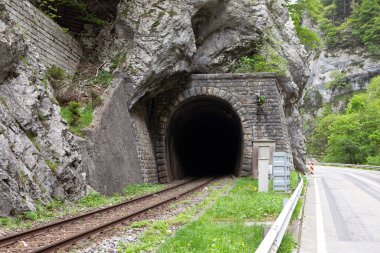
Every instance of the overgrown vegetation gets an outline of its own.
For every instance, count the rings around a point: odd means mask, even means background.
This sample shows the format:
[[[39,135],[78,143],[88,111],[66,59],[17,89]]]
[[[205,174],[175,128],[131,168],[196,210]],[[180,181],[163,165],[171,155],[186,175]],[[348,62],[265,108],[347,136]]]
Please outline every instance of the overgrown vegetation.
[[[272,48],[264,49],[261,47],[254,50],[253,55],[249,56],[242,57],[235,68],[234,72],[241,73],[267,72],[272,72],[277,74],[280,76],[284,76],[288,68],[287,61],[274,50]]]
[[[0,217],[0,228],[2,227],[8,229],[25,228],[29,228],[34,224],[32,223],[50,221],[56,218],[74,214],[92,208],[98,208],[118,203],[125,200],[145,194],[161,190],[166,186],[159,184],[148,184],[144,183],[142,184],[136,184],[130,185],[124,188],[121,194],[117,194],[111,197],[105,196],[97,192],[92,192],[81,199],[73,203],[56,199],[52,201],[47,205],[37,202],[36,210],[23,213],[16,218]],[[54,162],[46,160],[46,164]],[[22,173],[19,177],[23,177]]]
[[[289,11],[294,24],[297,35],[303,45],[309,50],[315,50],[319,49],[322,44],[321,40],[318,34],[314,31],[307,27],[302,25],[302,21],[304,9],[311,8],[311,6],[307,5],[307,1],[299,1],[295,3],[288,5]]]
[[[54,20],[61,18],[58,14],[58,9],[62,7],[68,7],[78,12],[78,17],[76,17],[86,23],[89,23],[101,26],[108,24],[106,20],[100,18],[90,11],[86,3],[82,0],[32,0],[31,2],[38,8],[48,16]]]
[[[282,241],[280,246],[278,250],[278,252],[283,253],[292,253],[297,244],[296,241],[290,233],[285,233],[285,234]]]
[[[246,221],[258,221],[271,220],[275,219],[282,209],[282,199],[287,195],[270,191],[266,193],[257,192],[257,181],[249,178],[240,178],[237,182],[233,189],[225,196],[218,199],[212,207],[201,217],[197,220],[187,225],[177,232],[174,237],[170,238],[159,248],[158,252],[254,252],[262,240],[263,231],[261,226],[247,225]],[[289,239],[287,235],[279,252],[287,252],[294,247],[294,239]]]
[[[70,81],[64,70],[60,67],[54,65],[47,68],[43,82],[47,85],[48,80],[54,90],[54,94],[61,108],[61,115],[69,126],[69,130],[73,133],[79,136],[83,136],[82,129],[90,125],[92,121],[94,109],[102,103],[101,97],[93,89],[90,93],[90,98],[84,102],[77,102],[80,98],[76,91],[67,85]],[[108,85],[113,78],[112,74],[108,73],[105,77],[101,75],[97,78],[93,78],[95,84]],[[113,69],[123,58],[120,56],[110,64]]]
[[[46,165],[49,167],[54,174],[57,174],[58,164],[51,160],[45,160]]]
[[[38,142],[36,138],[37,138],[37,135],[29,131],[24,132],[26,133],[26,135],[28,138],[36,148],[39,151],[41,151],[41,144]]]
[[[325,89],[345,88],[350,87],[350,82],[349,84],[346,80],[346,73],[342,71],[338,70],[330,73],[330,77],[333,79],[325,85]]]
[[[218,189],[213,189],[208,192],[208,197],[203,200],[198,204],[194,205],[186,200],[180,202],[182,205],[186,206],[186,211],[182,212],[174,217],[169,219],[163,220],[152,221],[148,220],[139,221],[135,222],[125,229],[136,228],[145,228],[146,230],[135,243],[127,243],[127,242],[119,244],[119,252],[141,252],[152,251],[156,249],[160,244],[168,240],[168,236],[172,236],[174,232],[172,228],[181,226],[189,222],[200,212],[212,203],[216,199],[225,193],[231,186],[230,184],[225,184],[222,190]],[[174,252],[170,250],[169,252]]]
[[[94,85],[100,85],[105,88],[106,88],[109,86],[113,79],[113,74],[110,72],[105,70],[101,70],[96,76],[91,79],[91,83]]]
[[[324,35],[324,38],[329,48],[333,49],[338,48],[348,48],[358,46],[364,46],[371,55],[376,58],[380,58],[380,2],[377,0],[362,0],[357,2],[352,0],[300,0],[290,6],[291,13],[298,34],[302,42],[308,44],[311,48],[318,44],[313,35],[306,31],[300,31],[300,22],[303,12],[306,12],[313,21],[318,24]]]
[[[308,152],[323,161],[328,162],[333,162],[355,164],[361,164],[380,165],[380,95],[380,76],[371,79],[367,92],[353,96],[350,100],[346,110],[342,113],[334,113],[330,110],[325,110],[325,113],[316,120],[316,127],[314,131],[311,135],[308,142]]]
[[[67,78],[65,73],[64,69],[55,65],[53,65],[46,69],[45,77],[49,82],[54,90],[55,90],[57,94],[63,87],[65,79]]]
[[[82,106],[80,102],[71,101],[73,102],[69,102],[68,106],[61,107],[61,115],[65,120],[69,126],[69,130],[73,133],[79,136],[83,136],[83,134],[82,129],[90,125],[92,121],[93,117],[93,112],[94,108],[92,104],[90,103],[84,106]]]

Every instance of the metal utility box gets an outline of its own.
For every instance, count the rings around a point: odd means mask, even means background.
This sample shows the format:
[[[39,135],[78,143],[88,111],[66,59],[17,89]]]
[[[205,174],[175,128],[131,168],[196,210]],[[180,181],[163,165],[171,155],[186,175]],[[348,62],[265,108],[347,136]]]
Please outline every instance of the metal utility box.
[[[254,142],[254,152],[253,156],[255,161],[254,163],[257,165],[258,175],[259,183],[258,181],[259,191],[262,192],[267,192],[269,187],[269,178],[270,180],[272,174],[271,170],[273,158],[272,156],[275,149],[275,141],[267,140],[259,140]]]
[[[293,167],[291,154],[284,152],[274,152],[273,155],[273,190],[276,191],[290,191],[290,173]]]

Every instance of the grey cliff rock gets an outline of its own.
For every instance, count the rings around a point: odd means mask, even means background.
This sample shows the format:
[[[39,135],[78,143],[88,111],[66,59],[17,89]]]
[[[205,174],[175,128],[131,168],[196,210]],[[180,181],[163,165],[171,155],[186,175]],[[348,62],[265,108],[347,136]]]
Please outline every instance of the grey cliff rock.
[[[334,98],[355,91],[366,89],[371,78],[380,74],[380,61],[372,58],[366,54],[364,49],[359,47],[355,49],[341,50],[332,51],[325,49],[314,59],[310,63],[311,73],[312,73],[307,83],[307,93],[311,98],[312,107],[316,109],[312,114],[317,114],[319,109],[322,107],[322,104],[332,102]],[[344,74],[344,82],[348,83],[347,87],[330,89],[326,88],[326,84],[333,80],[333,73],[338,73],[336,72]],[[341,103],[335,103],[333,110],[343,110],[346,105],[344,101],[337,101]],[[316,99],[316,95],[320,96],[320,100]]]
[[[191,73],[204,73],[231,72],[239,59],[243,56],[249,55],[254,51],[253,47],[265,40],[268,45],[288,62],[287,71],[280,81],[280,87],[285,103],[284,107],[289,124],[291,141],[294,157],[300,157],[294,161],[296,166],[301,172],[304,168],[304,158],[305,154],[304,139],[301,129],[301,120],[298,110],[298,104],[309,74],[307,54],[296,35],[284,1],[218,0],[203,0],[177,1],[175,5],[170,1],[158,1],[139,0],[135,1],[122,1],[118,9],[118,16],[115,26],[119,43],[129,50],[127,60],[120,72],[123,77],[131,88],[129,106],[133,107],[138,101],[151,97],[176,85],[179,79]]]
[[[0,9],[1,17],[0,24],[0,52],[2,56],[0,63],[0,160],[0,216],[14,215],[24,211],[34,210],[37,202],[47,203],[54,198],[75,199],[85,194],[86,182],[80,172],[81,159],[73,135],[68,130],[60,115],[60,108],[55,104],[49,83],[43,81],[45,74],[45,66],[40,63],[34,51],[15,29]]]

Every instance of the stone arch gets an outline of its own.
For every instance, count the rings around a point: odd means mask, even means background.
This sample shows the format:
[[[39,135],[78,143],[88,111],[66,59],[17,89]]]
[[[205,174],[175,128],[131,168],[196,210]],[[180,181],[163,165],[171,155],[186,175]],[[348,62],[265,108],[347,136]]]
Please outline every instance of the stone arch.
[[[155,142],[155,150],[159,181],[163,183],[171,181],[169,169],[170,169],[166,139],[166,131],[169,126],[171,117],[180,106],[191,98],[195,98],[199,96],[203,96],[220,99],[229,105],[239,117],[242,131],[242,150],[240,166],[237,176],[245,176],[252,172],[252,156],[253,128],[253,121],[251,116],[243,104],[231,93],[225,90],[213,87],[196,87],[194,88],[187,89],[181,92],[168,103],[159,118],[158,131],[157,138]]]

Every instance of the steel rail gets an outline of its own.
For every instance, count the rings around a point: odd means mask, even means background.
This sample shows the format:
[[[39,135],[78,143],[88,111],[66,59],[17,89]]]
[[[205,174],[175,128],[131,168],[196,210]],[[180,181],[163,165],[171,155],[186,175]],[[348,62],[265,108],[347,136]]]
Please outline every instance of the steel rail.
[[[127,220],[142,214],[150,210],[163,205],[167,203],[177,199],[198,189],[208,184],[217,179],[217,177],[214,177],[199,185],[187,191],[170,198],[146,208],[144,208],[133,213],[120,218],[115,219],[109,222],[83,232],[68,238],[62,240],[55,243],[30,252],[31,253],[44,253],[53,252],[58,249],[63,248],[69,246],[82,239],[87,238],[92,235],[103,231],[109,228],[118,224],[122,223]]]
[[[158,194],[164,193],[197,180],[196,178],[192,178],[183,182],[167,188],[159,191],[148,194],[129,200],[107,207],[88,212],[80,215],[75,216],[70,218],[55,222],[29,230],[4,237],[0,238],[0,248],[6,246],[15,242],[32,236],[42,231],[54,228],[85,218],[90,217],[94,215],[110,211],[118,208],[124,206],[134,203],[134,202],[148,198]]]

